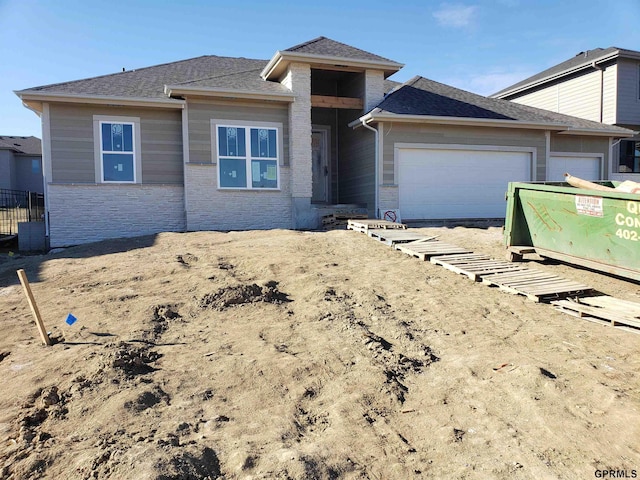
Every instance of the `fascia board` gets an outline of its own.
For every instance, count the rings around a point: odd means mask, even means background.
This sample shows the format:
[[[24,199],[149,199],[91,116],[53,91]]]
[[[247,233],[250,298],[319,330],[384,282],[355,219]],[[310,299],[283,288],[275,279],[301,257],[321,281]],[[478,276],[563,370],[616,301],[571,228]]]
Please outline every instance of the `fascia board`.
[[[489,96],[491,98],[497,98],[504,99],[509,96],[537,87],[551,81],[567,76],[585,69],[591,67],[593,63],[599,64],[618,57],[620,56],[620,51],[618,50],[595,60],[589,61],[572,68],[548,76],[517,88],[509,90],[498,95],[494,94]]]
[[[564,124],[549,122],[550,123],[524,122],[515,120],[483,119],[464,117],[431,116],[419,115],[406,115],[381,112],[379,113],[370,113],[350,123],[349,126],[353,128],[357,127],[364,120],[365,122],[378,121],[386,121],[406,123],[420,123],[469,126],[476,126],[506,128],[518,128],[548,130],[567,130],[569,126]]]
[[[122,97],[110,96],[88,95],[81,95],[56,93],[15,91],[14,93],[24,102],[32,101],[45,102],[54,102],[77,103],[108,105],[135,106],[162,108],[173,108],[180,109],[184,108],[185,101],[174,99],[152,99],[141,97]]]
[[[638,133],[630,130],[627,132],[622,132],[619,130],[601,130],[591,129],[573,128],[569,127],[566,131],[559,132],[559,134],[564,135],[572,135],[595,136],[599,136],[625,138],[632,137]]]
[[[296,99],[293,93],[289,94],[285,93],[280,94],[229,89],[188,87],[165,85],[165,93],[170,96],[173,95],[195,95],[219,97],[264,100],[286,102],[292,102]]]
[[[264,80],[268,79],[278,68],[281,64],[289,62],[297,62],[320,65],[336,65],[361,68],[382,70],[386,72],[395,73],[405,66],[397,62],[370,60],[361,60],[332,56],[302,53],[286,52],[278,51],[267,64],[260,74]]]

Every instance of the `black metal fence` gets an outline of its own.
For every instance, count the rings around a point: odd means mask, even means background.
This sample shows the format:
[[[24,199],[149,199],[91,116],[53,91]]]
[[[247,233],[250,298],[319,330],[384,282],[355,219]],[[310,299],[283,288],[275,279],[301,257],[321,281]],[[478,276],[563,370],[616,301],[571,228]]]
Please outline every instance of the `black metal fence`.
[[[44,198],[43,194],[25,191],[4,189],[0,189],[0,235],[16,235],[18,230],[18,222],[44,221],[45,208],[44,207]]]

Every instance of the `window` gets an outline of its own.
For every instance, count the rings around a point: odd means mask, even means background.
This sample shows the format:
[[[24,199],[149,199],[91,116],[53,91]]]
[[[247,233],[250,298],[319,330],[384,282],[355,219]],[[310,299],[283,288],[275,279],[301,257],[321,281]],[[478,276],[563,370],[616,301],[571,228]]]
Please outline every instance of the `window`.
[[[41,164],[39,159],[32,159],[31,163],[31,167],[32,173],[37,175],[41,174]]]
[[[640,173],[640,142],[624,140],[620,142],[620,152],[618,173]]]
[[[278,168],[279,158],[278,129],[269,127],[233,126],[218,125],[216,129],[217,139],[217,150],[219,181],[219,188],[274,189],[278,189]]]
[[[132,183],[136,182],[135,147],[135,132],[134,123],[124,122],[120,122],[100,121],[100,153],[102,181],[108,182]]]

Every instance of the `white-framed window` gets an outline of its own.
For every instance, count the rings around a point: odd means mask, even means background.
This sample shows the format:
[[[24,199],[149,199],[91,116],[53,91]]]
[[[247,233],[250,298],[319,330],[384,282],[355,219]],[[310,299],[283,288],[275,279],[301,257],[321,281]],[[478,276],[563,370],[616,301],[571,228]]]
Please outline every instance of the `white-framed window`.
[[[245,125],[220,123],[213,125],[218,174],[218,187],[222,189],[245,189],[274,190],[279,189],[279,167],[281,155],[280,130],[277,126],[263,125]]]
[[[140,117],[111,115],[93,115],[95,183],[127,184],[142,183],[141,124]]]

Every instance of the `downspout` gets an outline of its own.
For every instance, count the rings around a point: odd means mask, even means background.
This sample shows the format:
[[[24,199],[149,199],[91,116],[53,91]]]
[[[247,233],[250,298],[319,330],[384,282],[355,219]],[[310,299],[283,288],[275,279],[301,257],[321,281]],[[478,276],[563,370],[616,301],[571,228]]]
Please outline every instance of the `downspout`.
[[[600,101],[599,122],[602,123],[603,121],[603,114],[604,80],[604,68],[598,65],[593,60],[592,65],[593,68],[600,71]]]
[[[378,130],[374,128],[367,124],[365,120],[361,120],[362,125],[369,130],[373,131],[375,135],[374,172],[374,209],[376,219],[379,213],[379,173],[378,174],[379,168],[379,150],[378,146],[379,138],[378,136],[379,134]]]

